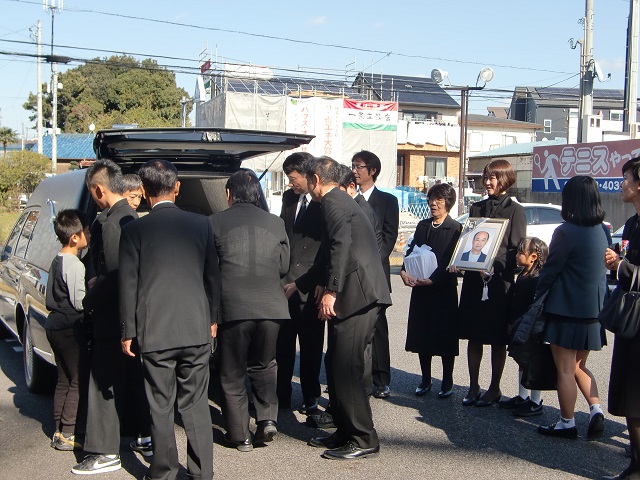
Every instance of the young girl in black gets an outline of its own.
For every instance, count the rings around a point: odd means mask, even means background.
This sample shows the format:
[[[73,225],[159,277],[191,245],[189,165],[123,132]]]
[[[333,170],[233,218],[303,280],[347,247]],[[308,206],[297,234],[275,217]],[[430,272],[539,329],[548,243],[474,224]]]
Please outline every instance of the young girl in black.
[[[522,269],[510,290],[511,305],[511,313],[510,318],[511,322],[526,313],[533,302],[538,281],[539,274],[548,254],[548,248],[545,242],[536,237],[523,237],[519,244],[516,256],[517,265]],[[522,365],[527,354],[526,347],[510,347],[509,353],[520,366],[519,371],[519,394],[509,399],[500,401],[499,405],[504,408],[513,409],[513,414],[517,416],[533,416],[542,414],[542,401],[540,397],[540,390],[533,390],[529,391],[521,384],[523,371]]]

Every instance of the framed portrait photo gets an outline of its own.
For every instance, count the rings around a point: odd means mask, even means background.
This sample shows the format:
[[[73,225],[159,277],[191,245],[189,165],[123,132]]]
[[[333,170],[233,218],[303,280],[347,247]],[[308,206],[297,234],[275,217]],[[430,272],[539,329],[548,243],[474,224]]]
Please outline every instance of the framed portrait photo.
[[[499,247],[502,241],[509,220],[497,218],[469,217],[465,223],[449,266],[455,266],[458,270],[489,271],[492,266]]]

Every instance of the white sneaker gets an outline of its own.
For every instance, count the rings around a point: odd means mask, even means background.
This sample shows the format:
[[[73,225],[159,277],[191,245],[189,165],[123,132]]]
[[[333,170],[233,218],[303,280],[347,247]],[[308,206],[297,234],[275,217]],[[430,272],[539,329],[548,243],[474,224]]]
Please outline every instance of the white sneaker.
[[[87,475],[103,473],[115,471],[121,469],[121,461],[119,455],[112,459],[104,455],[95,454],[91,455],[88,455],[83,461],[72,468],[72,473],[82,475]]]

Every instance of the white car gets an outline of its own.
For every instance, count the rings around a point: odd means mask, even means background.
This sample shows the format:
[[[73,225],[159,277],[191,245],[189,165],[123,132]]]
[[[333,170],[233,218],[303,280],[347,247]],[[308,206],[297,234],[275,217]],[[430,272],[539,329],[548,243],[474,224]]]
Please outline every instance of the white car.
[[[554,230],[564,221],[561,215],[561,206],[553,204],[529,203],[520,203],[524,208],[527,222],[526,235],[532,237],[537,237],[544,241],[549,246]],[[469,216],[465,214],[455,219],[463,224]],[[608,222],[603,222],[609,228],[610,234],[612,231],[612,225]]]

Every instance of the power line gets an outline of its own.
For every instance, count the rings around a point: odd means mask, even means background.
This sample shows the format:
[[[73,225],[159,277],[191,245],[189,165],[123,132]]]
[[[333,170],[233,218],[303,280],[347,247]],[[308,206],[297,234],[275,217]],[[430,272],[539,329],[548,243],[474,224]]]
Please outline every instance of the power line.
[[[282,41],[291,43],[331,48],[384,55],[389,56],[396,56],[404,58],[428,60],[444,62],[485,66],[489,66],[519,70],[533,71],[564,74],[570,74],[571,72],[532,68],[529,66],[520,66],[496,64],[439,57],[435,57],[397,52],[372,49],[312,41],[295,39],[271,35],[254,33],[237,30],[233,30],[192,24],[167,20],[163,20],[109,12],[71,7],[66,7],[65,11],[81,13],[87,13],[148,22],[194,29],[200,30],[234,34],[264,39]],[[3,0],[20,3],[40,5],[39,2],[24,0]]]

